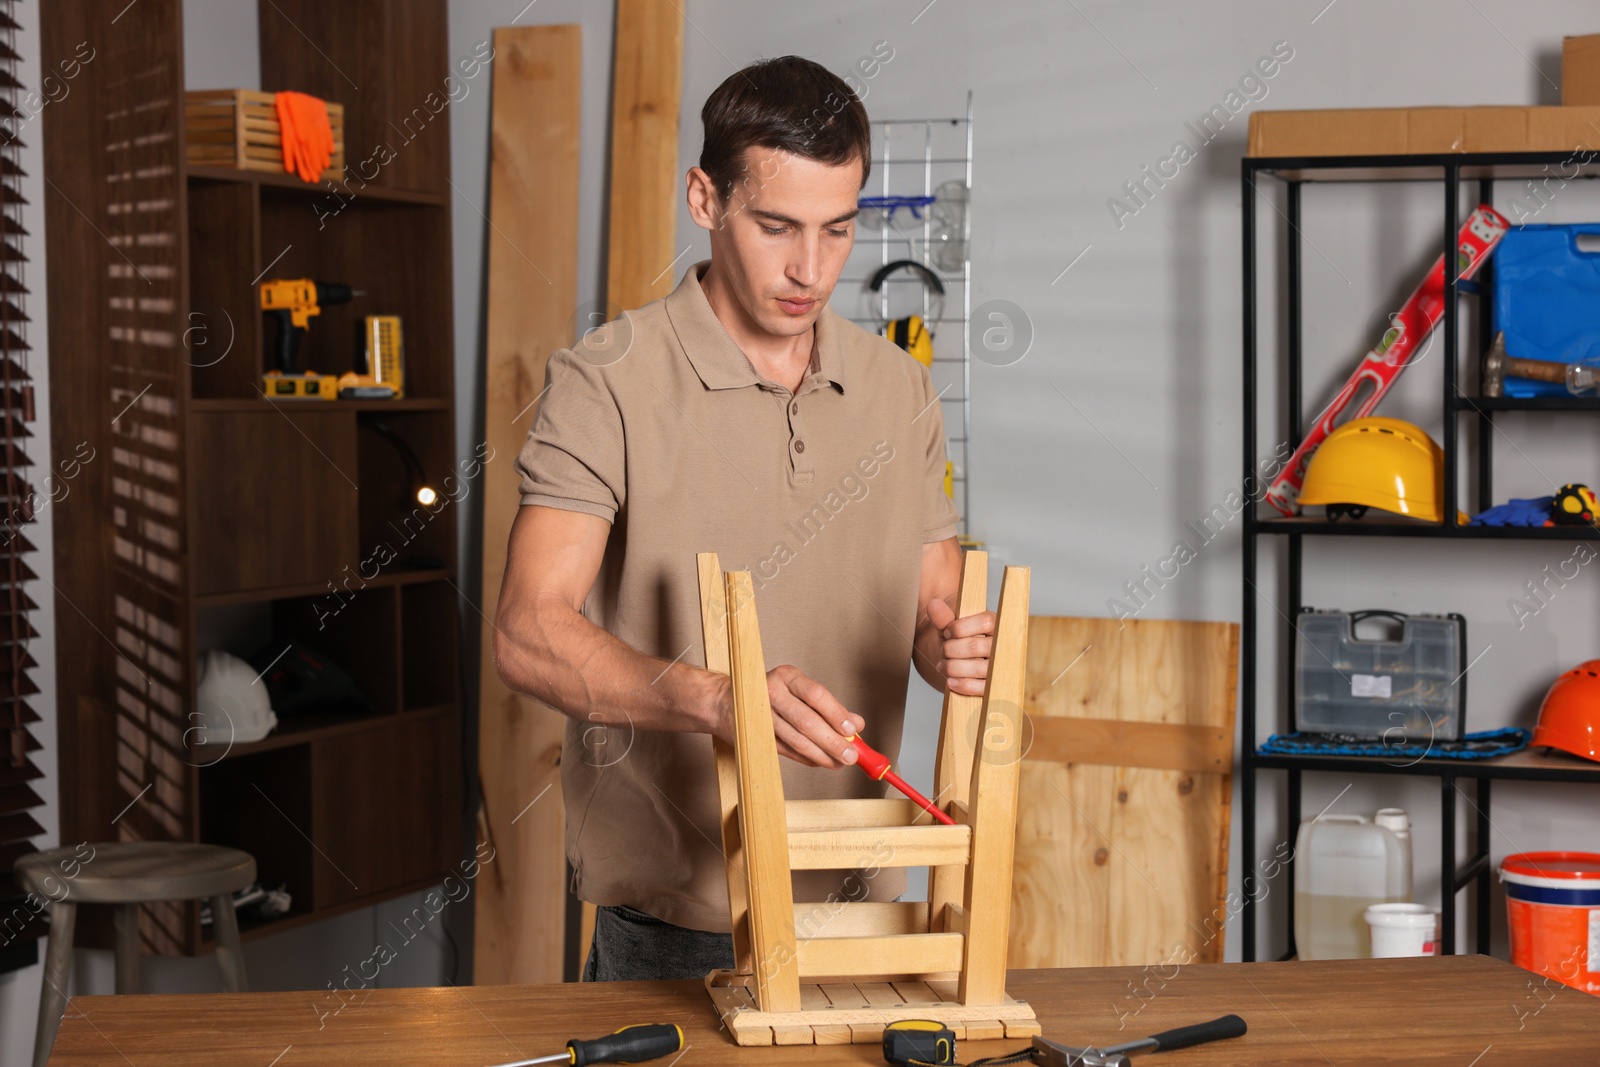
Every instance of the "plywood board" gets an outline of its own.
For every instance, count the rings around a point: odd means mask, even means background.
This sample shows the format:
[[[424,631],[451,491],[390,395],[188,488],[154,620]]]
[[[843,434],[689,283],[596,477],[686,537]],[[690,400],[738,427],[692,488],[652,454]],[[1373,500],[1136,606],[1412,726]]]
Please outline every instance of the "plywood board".
[[[1034,617],[1030,626],[1027,708],[1039,741],[1023,762],[1008,962],[1011,967],[1138,965],[1222,960],[1232,753],[1218,738],[1233,738],[1238,626],[1223,623]],[[1139,766],[1112,766],[1107,759],[1117,721],[1131,724],[1128,746]],[[1074,737],[1082,751],[1088,763],[1074,761]],[[1159,769],[1163,753],[1177,769]]]
[[[607,320],[665,295],[674,285],[676,202],[683,189],[677,172],[684,24],[683,6],[671,0],[617,0],[614,63],[607,300]]]
[[[496,29],[494,62],[488,277],[487,363],[485,370],[485,434],[494,456],[484,467],[479,763],[484,798],[479,815],[479,840],[496,850],[477,885],[474,983],[480,985],[562,981],[567,897],[563,809],[558,769],[564,719],[550,709],[502,684],[493,660],[493,621],[505,565],[509,531],[520,501],[515,459],[531,427],[551,351],[569,345],[576,297],[581,32],[576,24]]]

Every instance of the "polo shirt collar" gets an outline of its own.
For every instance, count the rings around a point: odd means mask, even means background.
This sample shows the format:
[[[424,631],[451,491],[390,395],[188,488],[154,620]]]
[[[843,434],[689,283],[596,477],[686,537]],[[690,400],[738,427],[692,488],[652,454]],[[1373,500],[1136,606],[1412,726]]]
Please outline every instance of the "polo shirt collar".
[[[687,357],[706,388],[715,390],[757,385],[762,381],[751,362],[730,336],[710,306],[700,285],[701,277],[710,264],[709,258],[691,265],[675,290],[665,298],[665,307],[670,321]],[[825,305],[816,321],[815,346],[808,374],[818,373],[842,392],[845,387],[839,318],[829,305]]]

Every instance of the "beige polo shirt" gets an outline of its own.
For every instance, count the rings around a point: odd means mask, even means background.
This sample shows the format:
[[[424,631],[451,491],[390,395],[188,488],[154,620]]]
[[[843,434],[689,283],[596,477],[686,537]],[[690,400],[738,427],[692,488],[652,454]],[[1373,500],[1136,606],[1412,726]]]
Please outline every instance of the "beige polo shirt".
[[[812,366],[797,393],[763,378],[723,328],[700,287],[706,260],[691,266],[674,292],[606,324],[549,359],[546,391],[518,463],[523,503],[597,514],[613,523],[600,571],[583,609],[585,616],[643,654],[704,667],[695,554],[716,551],[724,569],[751,571],[767,668],[788,662],[820,682],[865,722],[864,739],[894,759],[898,756],[916,615],[922,545],[956,535],[958,515],[943,489],[946,456],[941,405],[926,368],[890,342],[824,308],[817,320]],[[631,906],[678,925],[719,932],[730,929],[711,743],[709,735],[603,727],[568,719],[561,768],[567,815],[566,842],[578,896],[595,904]],[[796,872],[796,900],[891,899],[905,890],[903,872],[883,867],[861,882],[846,872]],[[882,797],[884,788],[853,767],[828,771],[780,759],[788,798]]]

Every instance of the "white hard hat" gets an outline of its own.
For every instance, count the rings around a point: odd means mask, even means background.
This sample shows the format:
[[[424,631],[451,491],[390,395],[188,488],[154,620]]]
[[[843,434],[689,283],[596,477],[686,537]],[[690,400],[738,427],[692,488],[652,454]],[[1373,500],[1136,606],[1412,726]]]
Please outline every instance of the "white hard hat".
[[[234,742],[251,742],[264,738],[276,727],[278,720],[270,704],[265,684],[245,661],[225,651],[211,650],[201,654],[198,670],[196,721],[198,728],[195,739],[200,744],[226,746]]]

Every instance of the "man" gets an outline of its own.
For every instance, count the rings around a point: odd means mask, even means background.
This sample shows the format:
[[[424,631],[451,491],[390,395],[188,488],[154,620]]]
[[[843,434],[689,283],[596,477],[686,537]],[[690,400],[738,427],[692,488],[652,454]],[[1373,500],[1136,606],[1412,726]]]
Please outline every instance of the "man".
[[[960,567],[956,511],[943,490],[945,454],[941,406],[926,369],[887,340],[861,330],[826,306],[853,243],[858,196],[870,170],[870,127],[864,108],[841,79],[809,60],[788,57],[757,63],[728,78],[704,104],[701,164],[687,172],[688,207],[696,223],[711,232],[712,257],[689,268],[674,292],[595,330],[549,359],[546,393],[520,457],[522,506],[514,523],[496,623],[495,656],[503,680],[568,715],[561,768],[575,893],[599,907],[585,980],[697,977],[733,962],[711,735],[733,741],[729,678],[704,670],[695,553],[715,550],[726,570],[751,570],[761,627],[785,794],[791,798],[882,796],[882,786],[853,769],[852,735],[897,756],[909,663],[935,688],[981,695],[992,641],[993,613],[955,619]],[[901,870],[798,872],[796,900],[893,899],[905,890]]]

